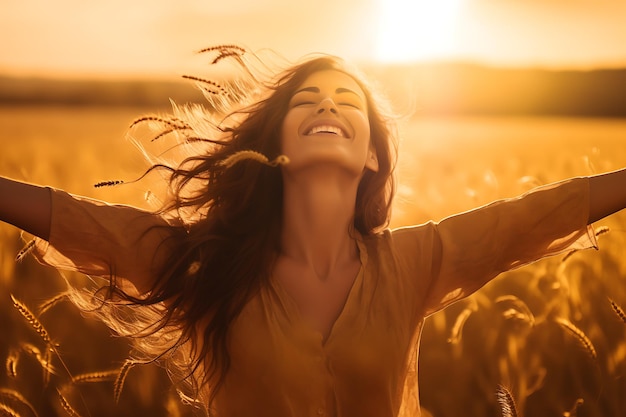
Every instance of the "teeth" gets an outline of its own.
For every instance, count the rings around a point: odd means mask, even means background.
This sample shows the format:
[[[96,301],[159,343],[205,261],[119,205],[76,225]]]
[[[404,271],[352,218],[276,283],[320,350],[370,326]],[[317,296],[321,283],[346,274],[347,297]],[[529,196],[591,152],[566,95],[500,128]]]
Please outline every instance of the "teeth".
[[[335,134],[341,137],[345,137],[343,131],[339,128],[335,126],[327,125],[319,125],[321,126],[316,126],[311,129],[306,135],[310,135],[318,133],[330,133]]]

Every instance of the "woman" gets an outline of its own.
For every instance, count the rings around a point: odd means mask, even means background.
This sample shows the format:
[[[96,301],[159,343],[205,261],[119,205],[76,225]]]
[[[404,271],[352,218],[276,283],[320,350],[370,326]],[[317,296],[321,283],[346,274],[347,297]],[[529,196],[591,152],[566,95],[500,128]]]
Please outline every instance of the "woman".
[[[7,179],[0,180],[0,218],[37,236],[34,253],[42,263],[111,279],[95,299],[74,297],[84,309],[95,303],[102,319],[122,334],[137,334],[137,348],[148,358],[166,358],[175,383],[187,385],[185,393],[215,416],[419,416],[417,357],[421,328],[427,316],[472,293],[501,272],[568,249],[596,246],[589,224],[626,207],[626,170],[585,178],[577,178],[537,189],[519,198],[499,202],[443,220],[391,231],[387,230],[393,186],[394,148],[392,123],[364,81],[337,58],[319,56],[282,72],[260,99],[221,120],[222,110],[234,101],[227,98],[236,91],[210,83],[214,110],[195,118],[190,111],[166,120],[164,133],[181,132],[190,141],[209,144],[205,153],[194,155],[170,171],[173,197],[158,213],[111,205]],[[244,63],[242,50],[222,47],[219,57]]]

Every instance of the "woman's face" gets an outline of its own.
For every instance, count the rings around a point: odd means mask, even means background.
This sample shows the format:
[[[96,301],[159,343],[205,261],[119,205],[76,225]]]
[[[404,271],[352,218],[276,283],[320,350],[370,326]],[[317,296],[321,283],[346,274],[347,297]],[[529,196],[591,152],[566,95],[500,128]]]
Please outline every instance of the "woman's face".
[[[324,70],[310,75],[296,90],[292,97],[282,126],[281,139],[282,153],[289,157],[290,163],[283,168],[291,172],[324,164],[338,166],[360,176],[366,168],[376,171],[378,167],[375,153],[370,145],[370,129],[366,97],[363,91],[354,79],[341,71],[333,70]]]

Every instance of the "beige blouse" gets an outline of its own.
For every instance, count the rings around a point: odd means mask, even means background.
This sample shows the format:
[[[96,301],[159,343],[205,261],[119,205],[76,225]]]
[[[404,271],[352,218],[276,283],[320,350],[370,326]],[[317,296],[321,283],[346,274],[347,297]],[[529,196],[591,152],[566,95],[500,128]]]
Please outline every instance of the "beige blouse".
[[[304,323],[293,300],[275,279],[249,302],[231,328],[230,350],[232,365],[213,403],[212,415],[220,417],[304,417],[325,416],[348,417],[420,417],[418,394],[417,363],[420,336],[425,317],[474,292],[501,272],[565,250],[596,247],[594,233],[588,225],[589,187],[587,178],[578,178],[538,189],[518,198],[501,201],[435,222],[393,230],[358,239],[361,267],[344,307],[326,340]],[[38,240],[35,253],[41,262],[59,268],[79,271],[91,275],[107,276],[112,269],[118,277],[143,280],[150,276],[152,256],[162,238],[157,232],[143,234],[152,224],[165,222],[161,218],[127,206],[115,206],[54,191],[50,243]]]

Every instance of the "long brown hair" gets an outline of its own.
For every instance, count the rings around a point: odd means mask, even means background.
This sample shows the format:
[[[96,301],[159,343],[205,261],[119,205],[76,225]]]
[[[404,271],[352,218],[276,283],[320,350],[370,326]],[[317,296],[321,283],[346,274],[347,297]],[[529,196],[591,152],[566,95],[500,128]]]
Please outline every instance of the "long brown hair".
[[[215,48],[219,59],[231,59],[242,66],[247,78],[244,82],[239,80],[226,87],[212,81],[195,79],[212,90],[206,92],[213,104],[210,110],[184,110],[168,118],[143,118],[164,126],[158,137],[174,132],[183,133],[184,141],[208,145],[204,153],[188,157],[179,166],[168,168],[172,199],[161,208],[160,213],[177,219],[180,225],[170,227],[168,247],[174,248],[147,297],[132,297],[115,286],[112,292],[133,303],[148,307],[166,303],[167,308],[159,309],[161,315],[147,333],[152,336],[165,329],[178,329],[178,335],[167,348],[177,376],[192,383],[188,396],[200,400],[200,388],[211,382],[209,404],[229,368],[228,330],[251,296],[267,283],[278,251],[282,213],[282,178],[280,169],[247,158],[233,164],[224,163],[236,155],[254,151],[272,160],[280,155],[280,132],[291,96],[307,77],[315,72],[332,69],[345,72],[356,80],[366,95],[372,142],[380,165],[377,172],[367,170],[359,184],[355,206],[354,229],[364,236],[373,234],[388,224],[394,183],[392,174],[395,163],[395,132],[388,108],[382,109],[370,86],[339,58],[327,55],[310,58],[282,72],[269,83],[258,78],[243,58],[246,52],[232,47]],[[251,104],[222,113],[229,106],[220,101],[222,107],[215,105],[215,94],[237,96],[228,102],[234,106],[243,101]],[[155,351],[150,338],[137,338],[138,349],[154,357],[165,353]],[[216,138],[207,135],[207,122],[217,134]],[[160,163],[153,169],[166,167]]]

